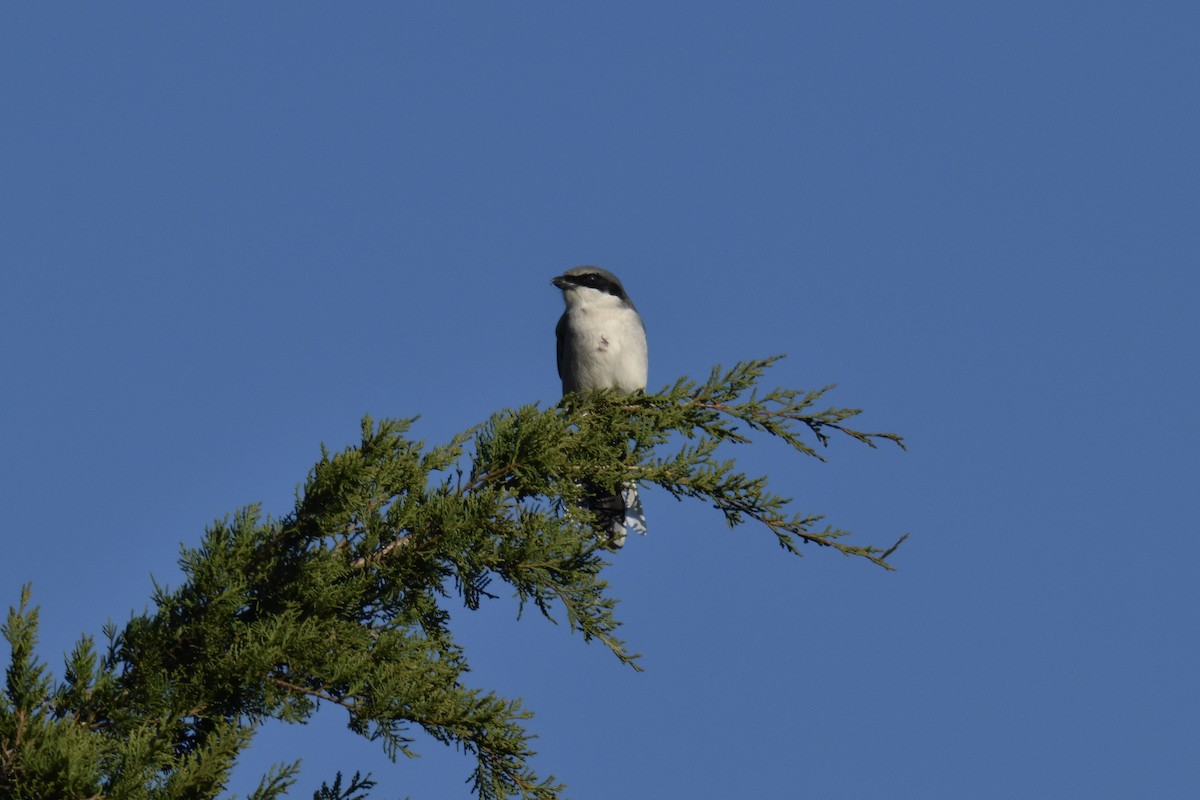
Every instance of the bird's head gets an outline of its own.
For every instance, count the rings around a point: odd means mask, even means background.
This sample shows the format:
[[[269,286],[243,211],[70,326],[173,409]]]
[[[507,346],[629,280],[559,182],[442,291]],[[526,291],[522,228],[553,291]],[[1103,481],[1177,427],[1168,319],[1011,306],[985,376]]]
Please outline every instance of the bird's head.
[[[582,306],[615,304],[626,305],[632,308],[632,304],[620,280],[612,272],[593,266],[580,266],[568,270],[561,275],[552,279],[552,283],[563,291],[565,301],[570,306]]]

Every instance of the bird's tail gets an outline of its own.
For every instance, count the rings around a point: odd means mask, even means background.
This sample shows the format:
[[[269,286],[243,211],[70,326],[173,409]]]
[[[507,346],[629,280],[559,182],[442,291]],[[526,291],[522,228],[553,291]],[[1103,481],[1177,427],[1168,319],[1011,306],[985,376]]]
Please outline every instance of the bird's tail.
[[[608,545],[613,548],[623,547],[628,529],[645,536],[647,529],[644,513],[636,484],[632,482],[622,484],[620,492],[611,494],[599,492],[589,495],[583,505],[599,517],[608,533]]]
[[[636,483],[628,482],[622,485],[622,497],[625,509],[625,514],[623,522],[624,526],[641,535],[646,535],[647,529],[644,512]]]

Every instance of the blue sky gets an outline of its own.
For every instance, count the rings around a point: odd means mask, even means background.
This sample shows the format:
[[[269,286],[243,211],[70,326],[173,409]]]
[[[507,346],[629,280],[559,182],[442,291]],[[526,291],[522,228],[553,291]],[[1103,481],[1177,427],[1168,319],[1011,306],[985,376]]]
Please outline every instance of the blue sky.
[[[910,453],[834,442],[828,465],[795,458],[770,442],[736,453],[803,509],[882,546],[911,531],[891,573],[822,551],[789,558],[764,530],[726,528],[716,512],[646,491],[650,533],[617,555],[609,577],[643,674],[537,617],[517,622],[508,599],[454,617],[479,684],[522,698],[536,712],[537,768],[567,781],[572,798],[637,797],[1193,797],[1200,788],[1200,583],[1195,576],[1200,272],[1200,11],[1189,3],[536,3],[31,4],[0,9],[0,375],[1,606],[31,580],[44,624],[40,652],[56,667],[78,636],[146,606],[152,579],[176,584],[178,546],[197,542],[206,524],[252,502],[282,515],[323,443],[335,449],[354,441],[361,416],[420,416],[417,435],[439,442],[506,406],[557,401],[552,330],[562,303],[549,278],[585,262],[617,272],[645,316],[654,388],[742,359],[787,352],[771,382],[811,388],[837,382],[834,403],[864,408],[863,427],[905,434]],[[378,797],[467,797],[468,758],[422,738],[419,759],[391,765],[329,708],[310,725],[264,730],[229,789],[244,794],[269,762],[304,756],[300,798],[338,769],[374,771]]]

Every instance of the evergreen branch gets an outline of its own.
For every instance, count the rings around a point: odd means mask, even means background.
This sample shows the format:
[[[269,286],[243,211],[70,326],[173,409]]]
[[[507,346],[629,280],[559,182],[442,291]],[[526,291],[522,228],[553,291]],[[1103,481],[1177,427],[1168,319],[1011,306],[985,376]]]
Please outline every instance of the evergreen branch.
[[[399,548],[410,546],[413,540],[410,536],[406,535],[399,538],[393,539],[385,544],[369,556],[363,556],[358,558],[351,562],[351,566],[355,569],[363,569],[367,567],[369,563],[377,563]]]
[[[885,550],[848,544],[841,529],[813,530],[822,516],[787,513],[791,501],[770,491],[766,476],[747,475],[720,451],[763,433],[821,461],[834,433],[874,446],[885,439],[905,448],[898,434],[864,432],[848,425],[858,409],[812,408],[833,386],[808,391],[778,388],[759,394],[758,382],[779,356],[714,369],[703,383],[683,378],[658,393],[571,395],[553,408],[508,408],[437,447],[406,438],[413,419],[362,421],[361,441],[334,454],[323,448],[288,517],[263,520],[254,506],[210,526],[198,547],[182,551],[183,584],[174,591],[155,584],[153,610],[132,618],[122,631],[107,625],[108,649],[100,654],[86,636],[69,656],[64,682],[57,685],[33,655],[38,620],[26,588],[2,629],[13,651],[0,701],[0,797],[216,797],[238,755],[265,720],[305,721],[324,701],[348,714],[350,729],[381,744],[390,758],[411,754],[410,728],[475,756],[470,782],[478,800],[556,800],[564,787],[531,771],[527,711],[520,703],[464,686],[467,656],[451,635],[447,600],[474,609],[492,597],[493,578],[511,585],[523,611],[528,602],[552,622],[561,609],[569,626],[638,670],[637,658],[617,635],[616,601],[604,579],[607,524],[581,506],[589,492],[618,488],[630,481],[659,486],[675,497],[697,499],[716,508],[732,528],[749,521],[772,532],[782,548],[799,555],[804,544],[827,547],[891,570],[889,559],[909,534]],[[361,800],[374,781],[356,775],[345,788],[340,775],[313,796],[321,800]],[[281,797],[299,767],[275,767],[262,778],[252,800]]]
[[[337,772],[333,786],[323,782],[321,788],[315,792],[313,796],[314,800],[363,800],[367,797],[366,790],[372,788],[376,785],[376,781],[372,780],[370,775],[363,776],[356,771],[349,784],[344,790],[342,786],[342,772]]]
[[[300,769],[300,761],[299,760],[283,765],[274,765],[261,779],[256,789],[249,795],[248,800],[273,800],[284,795],[289,787],[295,783]]]
[[[269,680],[276,685],[289,691],[309,696],[317,700],[322,700],[339,706],[353,713],[357,710],[355,703],[351,700],[343,697],[338,697],[328,692],[300,685],[276,676],[270,676]]]

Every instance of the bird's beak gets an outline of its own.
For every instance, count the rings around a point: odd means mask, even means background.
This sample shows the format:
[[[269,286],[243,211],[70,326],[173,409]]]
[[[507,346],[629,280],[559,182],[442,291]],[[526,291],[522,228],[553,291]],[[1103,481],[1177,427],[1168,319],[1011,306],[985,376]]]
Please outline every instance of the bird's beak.
[[[552,279],[552,284],[559,288],[564,290],[573,285],[569,280],[562,276],[558,276]]]

